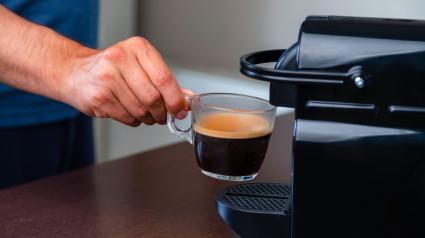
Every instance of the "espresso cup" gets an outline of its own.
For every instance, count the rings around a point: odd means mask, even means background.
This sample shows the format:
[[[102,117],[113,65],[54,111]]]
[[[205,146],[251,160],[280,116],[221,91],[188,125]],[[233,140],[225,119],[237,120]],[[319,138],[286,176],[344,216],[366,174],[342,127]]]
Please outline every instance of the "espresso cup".
[[[189,128],[185,130],[180,129],[176,124],[175,118],[168,114],[167,123],[170,131],[177,136],[186,140],[194,146],[195,153],[198,166],[202,173],[213,178],[234,181],[241,181],[253,179],[258,174],[266,154],[274,124],[276,112],[276,107],[272,106],[268,101],[258,98],[246,95],[223,93],[209,93],[197,95],[186,96],[191,108],[191,124]]]

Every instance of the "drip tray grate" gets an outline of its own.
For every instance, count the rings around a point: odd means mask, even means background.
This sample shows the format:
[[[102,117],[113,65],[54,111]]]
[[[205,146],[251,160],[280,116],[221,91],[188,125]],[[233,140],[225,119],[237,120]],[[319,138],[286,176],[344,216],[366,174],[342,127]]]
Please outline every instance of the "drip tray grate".
[[[290,237],[290,211],[291,185],[279,183],[247,183],[232,186],[221,190],[216,194],[216,205],[220,215],[233,230],[243,237]]]

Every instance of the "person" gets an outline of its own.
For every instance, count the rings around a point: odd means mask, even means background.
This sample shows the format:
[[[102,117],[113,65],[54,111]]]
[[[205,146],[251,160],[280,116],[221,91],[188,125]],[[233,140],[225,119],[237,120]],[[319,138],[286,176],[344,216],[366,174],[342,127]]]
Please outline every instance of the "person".
[[[181,88],[159,53],[147,40],[141,37],[132,37],[102,50],[96,49],[99,1],[95,0],[60,1],[56,0],[2,0],[0,6],[0,84],[0,114],[0,188],[5,188],[90,165],[94,163],[93,141],[91,117],[111,118],[127,125],[135,127],[141,124],[165,124],[167,112],[179,119],[186,117],[188,106],[183,94],[194,94],[189,90]]]

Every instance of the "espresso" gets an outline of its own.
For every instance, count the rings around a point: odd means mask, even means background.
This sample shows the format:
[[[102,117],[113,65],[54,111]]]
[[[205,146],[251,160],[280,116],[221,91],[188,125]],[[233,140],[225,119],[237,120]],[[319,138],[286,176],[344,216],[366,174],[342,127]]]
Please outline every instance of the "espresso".
[[[268,146],[271,135],[271,126],[268,121],[259,116],[248,114],[222,113],[214,113],[201,118],[194,126],[194,145],[198,166],[205,171],[217,174],[231,176],[246,176],[258,173],[264,159]]]

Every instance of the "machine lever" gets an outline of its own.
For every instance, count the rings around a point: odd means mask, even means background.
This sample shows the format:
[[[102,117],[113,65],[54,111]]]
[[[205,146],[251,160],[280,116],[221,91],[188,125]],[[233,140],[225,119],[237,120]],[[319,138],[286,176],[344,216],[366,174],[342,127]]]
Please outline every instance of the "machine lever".
[[[277,62],[282,55],[287,49],[279,49],[277,50],[268,50],[255,52],[243,55],[240,60],[240,72],[248,77],[271,82],[276,82],[297,84],[326,85],[338,85],[349,84],[353,85],[357,88],[363,88],[368,85],[367,82],[368,78],[364,76],[361,66],[355,66],[351,68],[346,72],[325,71],[311,70],[300,70],[296,71],[288,70],[274,69],[258,66],[257,64]],[[361,81],[361,84],[357,83]]]

